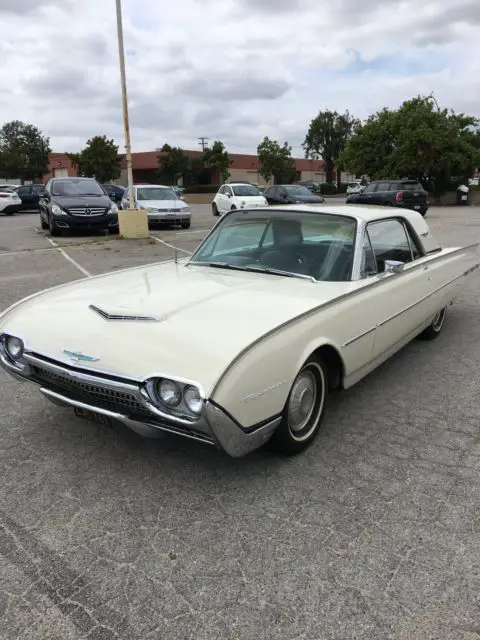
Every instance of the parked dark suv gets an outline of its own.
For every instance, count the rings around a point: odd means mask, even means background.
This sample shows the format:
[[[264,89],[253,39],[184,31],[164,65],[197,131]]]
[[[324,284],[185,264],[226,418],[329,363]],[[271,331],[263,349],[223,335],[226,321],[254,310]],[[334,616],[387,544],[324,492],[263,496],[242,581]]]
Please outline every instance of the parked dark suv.
[[[49,229],[52,236],[58,235],[61,231],[76,230],[95,230],[118,231],[118,207],[109,197],[97,181],[91,178],[66,177],[64,178],[54,178],[48,181],[40,199],[40,220],[42,229]]]
[[[428,209],[428,197],[427,193],[421,184],[416,180],[391,180],[374,181],[367,185],[361,193],[348,196],[346,200],[346,204],[359,204],[393,206],[416,210],[424,217]]]

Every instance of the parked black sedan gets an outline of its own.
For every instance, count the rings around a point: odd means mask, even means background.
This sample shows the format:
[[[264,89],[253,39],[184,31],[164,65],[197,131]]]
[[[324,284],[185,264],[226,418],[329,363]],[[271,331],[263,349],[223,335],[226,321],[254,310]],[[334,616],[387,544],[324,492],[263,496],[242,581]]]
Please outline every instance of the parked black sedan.
[[[313,194],[309,189],[304,186],[296,184],[288,184],[286,185],[275,185],[267,188],[263,194],[267,200],[269,205],[292,204],[320,204],[325,203],[325,198],[319,195]]]
[[[35,184],[31,185],[24,185],[17,188],[16,191],[22,202],[20,210],[25,211],[39,211],[40,207],[39,203],[40,197],[43,192],[45,188],[43,184]]]

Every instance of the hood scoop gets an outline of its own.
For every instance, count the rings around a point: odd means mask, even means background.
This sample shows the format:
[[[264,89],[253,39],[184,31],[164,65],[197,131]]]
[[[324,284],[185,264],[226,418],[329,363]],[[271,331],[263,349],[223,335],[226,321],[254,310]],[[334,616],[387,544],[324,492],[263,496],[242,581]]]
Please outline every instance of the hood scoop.
[[[116,321],[149,321],[158,322],[159,318],[153,315],[149,315],[139,314],[126,309],[118,309],[107,311],[98,307],[98,306],[91,304],[89,308],[107,320]]]

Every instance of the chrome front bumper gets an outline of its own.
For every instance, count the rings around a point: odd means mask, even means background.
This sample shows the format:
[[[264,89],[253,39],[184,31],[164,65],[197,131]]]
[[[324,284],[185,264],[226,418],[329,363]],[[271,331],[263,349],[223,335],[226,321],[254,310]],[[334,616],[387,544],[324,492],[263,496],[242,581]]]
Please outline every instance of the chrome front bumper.
[[[75,407],[100,414],[110,419],[121,423],[131,430],[145,437],[157,437],[163,433],[170,433],[218,447],[232,457],[241,457],[260,447],[269,440],[281,420],[278,416],[252,429],[245,430],[221,408],[208,399],[205,401],[203,414],[197,421],[180,418],[155,411],[142,393],[141,385],[134,381],[120,381],[71,368],[31,353],[24,353],[21,368],[10,361],[0,347],[0,365],[11,375],[19,380],[32,382],[38,385],[43,396],[56,405],[66,407]],[[82,389],[93,390],[101,389],[102,392],[95,391],[100,399],[109,398],[121,408],[106,407],[104,402],[97,402],[82,398]],[[38,370],[43,370],[43,380],[38,377]]]

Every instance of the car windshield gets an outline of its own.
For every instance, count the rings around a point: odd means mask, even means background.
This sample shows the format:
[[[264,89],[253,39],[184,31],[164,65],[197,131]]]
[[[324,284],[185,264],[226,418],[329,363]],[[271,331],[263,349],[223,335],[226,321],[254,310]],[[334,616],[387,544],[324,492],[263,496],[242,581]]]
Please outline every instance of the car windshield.
[[[285,188],[288,194],[292,195],[293,196],[311,196],[312,194],[310,190],[306,187],[302,185],[286,185]]]
[[[70,179],[68,180],[54,180],[52,187],[52,195],[57,196],[104,196],[105,192],[95,180],[80,180]]]
[[[260,196],[261,194],[259,190],[255,187],[251,185],[236,185],[232,187],[232,189],[235,196],[243,197],[254,196]]]
[[[146,188],[137,189],[137,199],[140,201],[146,201],[169,200],[177,200],[178,198],[177,194],[172,189],[168,188],[159,188],[150,187]]]
[[[325,281],[348,281],[351,277],[357,222],[351,217],[325,213],[307,213],[276,210],[274,211],[235,211],[225,216],[191,258],[189,264],[217,268],[287,275]]]

